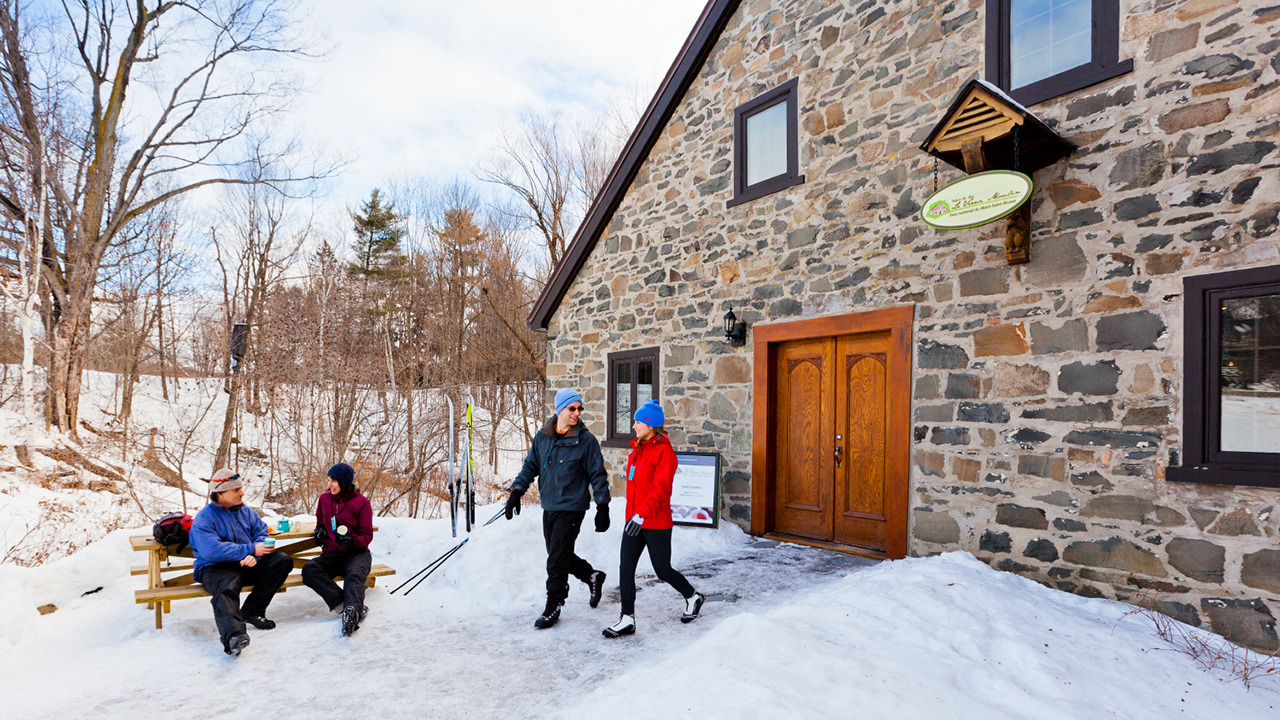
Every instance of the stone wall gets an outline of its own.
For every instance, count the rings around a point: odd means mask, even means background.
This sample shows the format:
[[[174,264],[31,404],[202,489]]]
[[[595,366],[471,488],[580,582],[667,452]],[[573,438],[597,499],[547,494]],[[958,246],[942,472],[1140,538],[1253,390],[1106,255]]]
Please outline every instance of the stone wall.
[[[963,83],[983,72],[984,0],[831,3],[757,0],[739,7],[551,322],[547,345],[550,384],[583,388],[591,426],[603,435],[607,353],[660,345],[662,397],[677,448],[720,451],[725,460],[724,516],[743,525],[749,520],[751,437],[751,349],[725,345],[719,317],[730,307],[751,324],[912,304],[916,312],[910,553],[917,555],[963,548],[999,567],[1078,594],[1153,603],[1177,618],[1260,648],[1278,648],[1273,621],[1280,608],[1279,491],[1165,482],[1165,467],[1179,463],[1182,402],[1182,276],[1278,263],[1280,58],[1280,8],[1228,0],[1122,1],[1121,58],[1134,58],[1134,73],[1033,107],[1035,113],[1080,148],[1071,158],[1036,173],[1031,264],[1011,267],[1004,263],[1003,223],[963,232],[934,232],[916,219],[919,203],[935,186],[935,163],[917,148]],[[792,77],[799,77],[801,185],[730,210],[733,108]],[[625,451],[606,450],[610,467],[620,472]],[[955,180],[960,172],[942,165],[936,182]]]

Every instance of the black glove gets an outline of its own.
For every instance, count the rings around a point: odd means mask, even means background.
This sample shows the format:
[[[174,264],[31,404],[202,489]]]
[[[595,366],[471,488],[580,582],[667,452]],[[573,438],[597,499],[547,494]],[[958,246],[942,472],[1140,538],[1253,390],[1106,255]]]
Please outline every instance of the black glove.
[[[505,519],[512,520],[514,515],[520,514],[521,508],[521,501],[524,491],[513,488],[510,494],[504,509]]]
[[[606,532],[610,526],[610,518],[609,514],[608,503],[598,503],[595,518],[595,531],[601,533]]]
[[[643,527],[643,519],[640,515],[636,514],[628,521],[624,527],[624,534],[633,537],[639,535]]]
[[[354,544],[354,538],[348,533],[346,525],[339,526],[335,539],[339,546],[348,547]]]
[[[322,547],[325,545],[328,540],[328,531],[322,526],[318,525],[315,530],[313,536],[317,546]]]

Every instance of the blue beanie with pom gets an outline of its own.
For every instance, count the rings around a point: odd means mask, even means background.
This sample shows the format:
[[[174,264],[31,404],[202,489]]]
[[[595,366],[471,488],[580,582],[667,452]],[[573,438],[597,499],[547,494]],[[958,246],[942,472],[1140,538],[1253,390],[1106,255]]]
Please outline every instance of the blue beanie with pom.
[[[664,425],[665,421],[665,417],[664,412],[661,406],[656,400],[650,399],[635,412],[634,417],[635,420],[651,427],[660,427]]]

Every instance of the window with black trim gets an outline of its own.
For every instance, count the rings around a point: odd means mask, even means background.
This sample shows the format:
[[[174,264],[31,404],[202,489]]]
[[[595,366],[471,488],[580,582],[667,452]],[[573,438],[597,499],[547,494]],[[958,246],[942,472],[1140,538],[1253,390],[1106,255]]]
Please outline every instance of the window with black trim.
[[[626,446],[634,436],[631,428],[634,411],[650,399],[659,397],[659,348],[653,347],[608,354],[608,406],[607,433],[603,444],[610,446]]]
[[[1166,475],[1170,480],[1220,484],[1280,487],[1280,266],[1184,278],[1185,301],[1184,455],[1182,467],[1169,467]]]
[[[1030,105],[1093,85],[1132,71],[1133,59],[1119,61],[1120,13],[1118,0],[987,0],[986,57],[986,79],[1009,93],[1016,101]]]
[[[797,115],[798,81],[794,78],[738,107],[734,112],[734,196],[727,204],[731,207],[768,195],[804,182],[806,178],[798,173],[798,136]]]

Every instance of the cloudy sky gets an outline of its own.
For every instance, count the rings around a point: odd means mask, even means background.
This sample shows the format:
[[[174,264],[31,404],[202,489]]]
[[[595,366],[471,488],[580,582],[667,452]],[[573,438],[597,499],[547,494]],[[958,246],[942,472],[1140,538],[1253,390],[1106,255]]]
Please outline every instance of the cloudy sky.
[[[300,102],[295,117],[310,139],[346,155],[354,161],[329,198],[350,207],[391,178],[418,174],[438,178],[469,177],[476,162],[487,155],[502,127],[514,127],[522,112],[558,112],[571,117],[591,117],[603,111],[610,99],[641,93],[646,104],[695,22],[705,0],[358,0],[317,0],[314,20],[332,49],[324,60],[309,67],[311,92]]]

